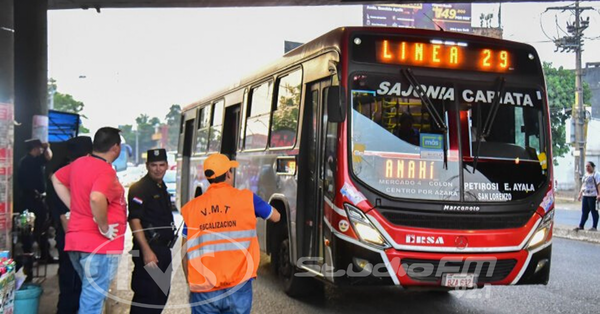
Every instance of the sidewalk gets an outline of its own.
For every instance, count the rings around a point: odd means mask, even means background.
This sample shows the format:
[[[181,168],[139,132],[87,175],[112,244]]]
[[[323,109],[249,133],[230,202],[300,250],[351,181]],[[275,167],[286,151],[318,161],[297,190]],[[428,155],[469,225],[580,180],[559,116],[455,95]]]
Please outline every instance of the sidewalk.
[[[587,231],[587,229],[591,228],[592,220],[591,213],[585,227],[586,230],[578,231],[572,230],[578,225],[581,215],[581,203],[573,200],[572,196],[565,196],[558,193],[555,199],[555,223],[553,235],[557,237],[583,241],[596,243],[600,243],[600,232]]]

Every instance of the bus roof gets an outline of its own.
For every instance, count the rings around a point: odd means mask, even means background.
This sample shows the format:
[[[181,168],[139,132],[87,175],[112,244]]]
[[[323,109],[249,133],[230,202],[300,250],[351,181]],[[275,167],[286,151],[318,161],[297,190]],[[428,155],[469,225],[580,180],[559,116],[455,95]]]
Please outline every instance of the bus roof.
[[[218,90],[207,96],[184,107],[183,112],[184,112],[219,98],[227,94],[265,78],[267,76],[273,75],[295,65],[299,62],[310,57],[329,51],[339,51],[346,33],[359,31],[385,33],[398,33],[400,32],[411,35],[436,35],[442,37],[451,37],[455,39],[475,39],[481,42],[496,42],[501,41],[513,45],[519,45],[535,50],[531,45],[516,42],[471,34],[422,29],[401,28],[391,27],[342,27],[334,29],[290,51],[277,60],[246,76],[229,86]]]

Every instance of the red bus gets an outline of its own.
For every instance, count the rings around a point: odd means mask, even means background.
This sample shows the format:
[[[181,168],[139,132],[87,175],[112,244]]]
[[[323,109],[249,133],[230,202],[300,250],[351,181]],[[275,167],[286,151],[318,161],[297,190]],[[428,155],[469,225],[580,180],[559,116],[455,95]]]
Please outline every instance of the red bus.
[[[413,29],[362,27],[338,28],[284,55],[280,60],[184,109],[178,154],[179,188],[177,199],[180,205],[207,189],[201,162],[213,152],[225,153],[239,162],[234,185],[254,191],[284,214],[281,224],[258,223],[259,239],[290,296],[315,290],[309,287],[319,282],[355,285],[391,285],[437,289],[476,288],[486,285],[545,284],[549,281],[554,201],[548,103],[540,59],[533,47],[520,43],[465,34]]]

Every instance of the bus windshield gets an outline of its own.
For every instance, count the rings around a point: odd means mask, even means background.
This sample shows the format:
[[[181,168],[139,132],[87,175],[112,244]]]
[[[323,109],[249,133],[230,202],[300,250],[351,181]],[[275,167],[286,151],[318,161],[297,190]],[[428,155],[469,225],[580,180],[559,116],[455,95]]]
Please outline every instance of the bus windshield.
[[[419,77],[419,82],[427,92],[435,111],[441,116],[445,125],[450,126],[447,133],[434,122],[431,114],[411,85],[404,77],[369,74],[358,74],[353,77],[351,96],[352,108],[352,168],[355,175],[369,186],[392,197],[437,200],[460,200],[460,188],[457,138],[455,134],[457,128],[452,126],[456,124],[451,110],[454,105],[452,84]]]
[[[475,91],[482,91],[486,88],[479,84],[472,83],[467,85],[458,85],[464,95],[459,99],[464,185],[464,200],[469,201],[506,201],[526,198],[541,187],[547,178],[547,149],[545,131],[546,125],[543,118],[542,93],[536,87],[526,88],[508,87],[501,98],[496,113],[491,113],[492,109],[491,103],[487,97],[477,96]],[[485,126],[486,120],[490,120],[487,131],[481,131]]]
[[[409,81],[401,75],[388,75],[368,73],[353,74],[351,89],[351,138],[352,170],[355,176],[367,186],[391,197],[398,198],[451,201],[472,201],[501,202],[525,198],[540,188],[547,178],[543,110],[541,92],[538,88],[507,86],[500,93],[494,82],[459,82],[430,77],[418,77],[419,85],[449,130],[443,130],[433,117],[430,109],[425,106]],[[490,120],[487,134],[480,132],[486,120]],[[495,97],[499,97],[495,114],[491,113]]]

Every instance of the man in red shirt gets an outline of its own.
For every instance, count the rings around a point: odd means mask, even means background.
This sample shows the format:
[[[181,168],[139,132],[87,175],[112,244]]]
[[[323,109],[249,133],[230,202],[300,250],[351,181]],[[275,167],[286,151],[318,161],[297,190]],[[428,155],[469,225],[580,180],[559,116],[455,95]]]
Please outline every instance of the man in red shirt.
[[[119,155],[121,150],[120,129],[105,127],[98,130],[94,137],[92,155],[79,158],[69,165],[62,168],[52,176],[52,182],[56,192],[59,197],[71,212],[66,235],[65,251],[69,253],[73,266],[82,280],[82,288],[79,311],[86,314],[101,314],[105,297],[111,282],[116,273],[120,257],[124,248],[124,235],[126,228],[126,204],[124,196],[124,189],[118,181],[116,173],[111,164]]]

